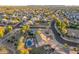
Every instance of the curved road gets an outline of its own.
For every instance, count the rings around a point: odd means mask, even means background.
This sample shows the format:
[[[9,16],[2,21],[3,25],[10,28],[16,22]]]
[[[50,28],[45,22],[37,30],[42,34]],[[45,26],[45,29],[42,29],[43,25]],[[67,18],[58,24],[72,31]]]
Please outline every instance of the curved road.
[[[51,24],[51,28],[57,41],[63,44],[66,43],[71,46],[74,46],[75,47],[79,45],[78,43],[67,41],[60,37],[60,35],[56,30],[54,26],[55,26],[55,21],[52,21]]]

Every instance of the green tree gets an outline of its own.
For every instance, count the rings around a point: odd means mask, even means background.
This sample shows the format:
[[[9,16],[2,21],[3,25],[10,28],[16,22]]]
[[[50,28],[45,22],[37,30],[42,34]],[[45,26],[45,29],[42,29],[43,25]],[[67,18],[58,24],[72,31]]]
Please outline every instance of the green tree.
[[[13,30],[13,27],[10,25],[7,26],[7,31],[9,32]]]
[[[64,34],[68,33],[67,32],[67,26],[63,21],[61,24],[61,32]]]
[[[24,32],[30,30],[30,26],[28,25],[24,25],[23,27],[22,25],[21,31]]]
[[[1,39],[4,35],[5,30],[4,27],[0,27],[0,37]]]
[[[61,24],[61,20],[57,19],[56,22],[57,26],[59,26],[60,28]]]
[[[63,47],[64,48],[69,48],[68,44],[66,42]]]

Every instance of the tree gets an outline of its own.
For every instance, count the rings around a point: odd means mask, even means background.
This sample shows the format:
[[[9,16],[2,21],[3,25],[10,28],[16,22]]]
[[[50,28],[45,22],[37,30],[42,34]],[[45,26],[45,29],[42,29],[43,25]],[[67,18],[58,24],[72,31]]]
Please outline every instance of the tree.
[[[20,54],[29,54],[29,50],[31,49],[25,48],[24,37],[23,35],[19,40],[18,44],[17,49],[18,50]]]
[[[64,48],[68,48],[69,47],[67,43],[65,43],[63,47]]]
[[[4,19],[8,20],[10,18],[8,16],[4,16]]]
[[[52,18],[55,20],[57,20],[57,17],[54,15],[52,15]]]
[[[1,39],[4,35],[4,31],[5,33],[4,27],[0,27],[0,37]]]
[[[67,27],[66,23],[62,22],[59,18],[58,20],[57,18],[56,23],[62,33],[65,34],[67,33]]]
[[[77,47],[79,51],[79,44]]]
[[[62,20],[57,19],[56,22],[57,26],[59,26],[60,27],[62,22],[60,21]]]
[[[1,39],[4,35],[4,34],[1,30],[0,32],[0,37]]]
[[[23,21],[18,17],[16,17],[16,20],[20,22]]]
[[[22,49],[24,50],[20,50],[20,54],[29,54],[29,53],[28,49]]]
[[[22,25],[21,31],[24,32],[29,30],[30,29],[29,25],[24,25],[23,27]]]
[[[0,54],[6,54],[10,52],[8,51],[7,47],[3,46],[0,46]]]
[[[64,22],[68,28],[69,25],[69,20],[65,18],[64,17]]]
[[[10,25],[7,26],[7,30],[8,32],[12,31],[13,27]]]
[[[61,32],[64,34],[68,33],[67,32],[67,26],[63,21],[61,24]]]
[[[73,51],[78,51],[78,48],[74,47],[76,48],[73,48]]]
[[[13,16],[12,21],[13,24],[18,23],[20,22],[20,18],[16,17],[14,17]]]

